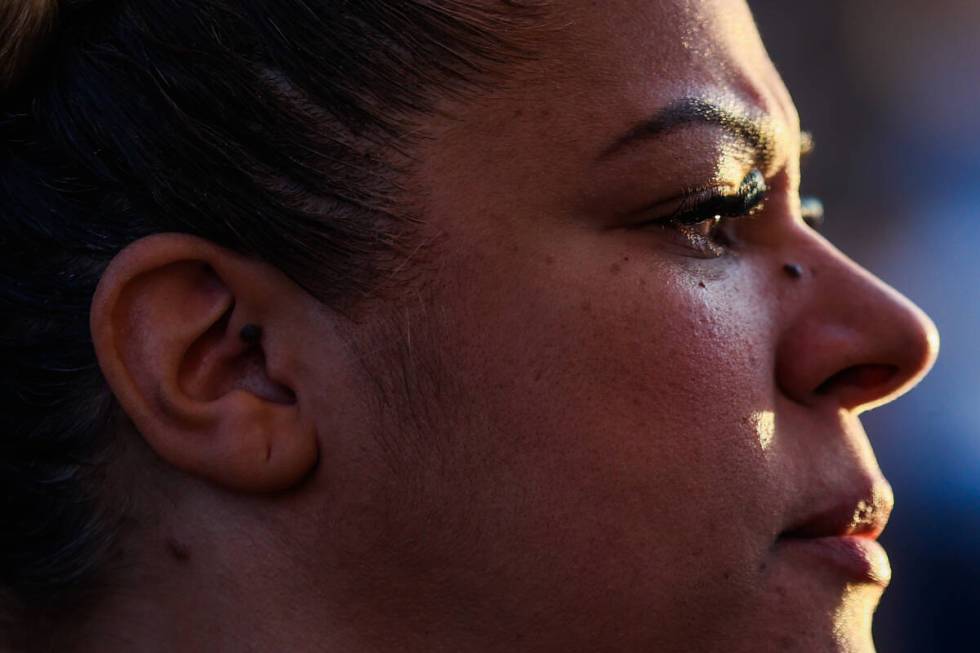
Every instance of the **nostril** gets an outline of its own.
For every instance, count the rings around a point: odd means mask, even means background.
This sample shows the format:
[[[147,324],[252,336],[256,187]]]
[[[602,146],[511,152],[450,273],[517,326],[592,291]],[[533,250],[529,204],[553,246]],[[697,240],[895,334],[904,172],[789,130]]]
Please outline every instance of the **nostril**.
[[[899,368],[893,365],[864,364],[847,368],[833,375],[822,383],[816,390],[817,395],[824,395],[845,393],[850,394],[856,392],[869,395],[883,393],[892,385],[899,372]]]

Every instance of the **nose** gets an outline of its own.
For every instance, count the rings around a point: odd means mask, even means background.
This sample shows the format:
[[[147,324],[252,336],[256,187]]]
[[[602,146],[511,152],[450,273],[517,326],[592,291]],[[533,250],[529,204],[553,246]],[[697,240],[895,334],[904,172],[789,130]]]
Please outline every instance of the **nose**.
[[[938,355],[939,339],[937,329],[928,316],[906,298],[845,256],[821,237],[811,233],[807,236],[804,246],[795,251],[802,260],[803,276],[786,283],[793,286],[782,291],[785,313],[776,353],[777,382],[783,392],[793,400],[806,405],[832,400],[841,408],[859,413],[892,401],[916,385],[928,372]]]

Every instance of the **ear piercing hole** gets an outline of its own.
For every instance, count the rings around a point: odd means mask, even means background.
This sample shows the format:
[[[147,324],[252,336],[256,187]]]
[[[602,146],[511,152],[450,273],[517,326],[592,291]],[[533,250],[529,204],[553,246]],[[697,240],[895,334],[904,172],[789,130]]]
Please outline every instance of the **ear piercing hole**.
[[[247,345],[255,345],[260,342],[262,335],[262,330],[260,326],[251,323],[243,326],[240,331],[239,334],[240,339]]]

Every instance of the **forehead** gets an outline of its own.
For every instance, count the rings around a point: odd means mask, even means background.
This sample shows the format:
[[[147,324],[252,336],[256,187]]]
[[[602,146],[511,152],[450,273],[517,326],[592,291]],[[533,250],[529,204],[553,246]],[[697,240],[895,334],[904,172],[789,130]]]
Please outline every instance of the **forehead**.
[[[560,0],[552,5],[553,19],[541,42],[549,61],[559,68],[564,64],[567,72],[577,71],[592,76],[590,81],[597,83],[610,80],[609,75],[629,74],[649,77],[662,86],[685,84],[696,78],[700,81],[720,83],[737,81],[741,73],[766,61],[750,12],[744,0],[605,0],[601,2],[584,2],[580,0]]]
[[[449,127],[448,132],[465,133],[463,148],[470,152],[481,134],[488,140],[480,150],[489,156],[497,146],[507,149],[526,148],[524,155],[544,145],[556,160],[559,155],[590,156],[608,139],[681,97],[700,97],[745,107],[749,113],[765,116],[792,133],[799,121],[791,101],[762,44],[745,0],[554,0],[548,3],[548,17],[531,37],[535,60],[521,67],[508,83],[465,109],[462,116]]]

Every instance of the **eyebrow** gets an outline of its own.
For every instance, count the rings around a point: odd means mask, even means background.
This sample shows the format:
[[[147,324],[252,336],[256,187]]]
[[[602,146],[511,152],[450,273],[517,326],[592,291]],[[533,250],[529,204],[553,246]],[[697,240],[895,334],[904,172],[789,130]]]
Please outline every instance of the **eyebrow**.
[[[775,139],[772,128],[764,118],[752,117],[734,108],[734,103],[727,106],[702,98],[690,97],[674,101],[647,119],[634,126],[600,153],[596,160],[606,160],[639,143],[657,139],[680,127],[695,124],[717,126],[755,150],[763,163],[770,163],[775,151]]]

